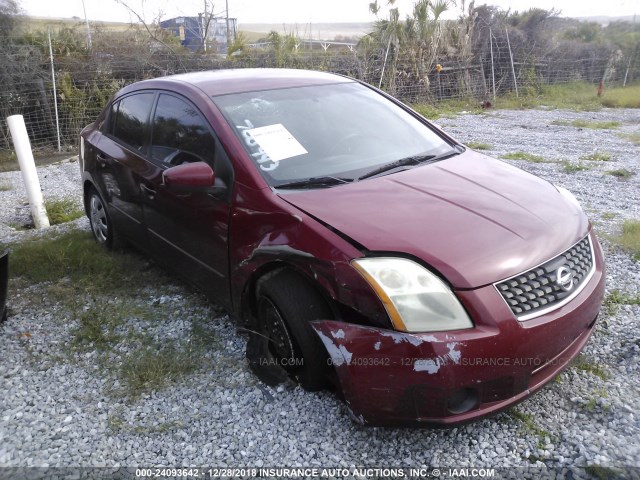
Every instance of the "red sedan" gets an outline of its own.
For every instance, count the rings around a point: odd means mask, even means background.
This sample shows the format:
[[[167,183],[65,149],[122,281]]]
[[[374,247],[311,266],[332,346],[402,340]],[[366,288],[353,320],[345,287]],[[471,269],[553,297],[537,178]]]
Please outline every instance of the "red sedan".
[[[356,420],[370,425],[393,424],[458,423],[488,415],[517,403],[546,384],[580,352],[592,332],[603,299],[605,261],[589,221],[571,193],[505,163],[471,151],[406,106],[377,89],[347,77],[324,73],[294,70],[251,69],[194,73],[138,82],[119,91],[95,121],[81,132],[80,153],[86,211],[96,239],[112,249],[128,242],[180,274],[229,311],[249,333],[247,356],[251,367],[265,383],[274,384],[292,376],[306,389],[339,388]]]

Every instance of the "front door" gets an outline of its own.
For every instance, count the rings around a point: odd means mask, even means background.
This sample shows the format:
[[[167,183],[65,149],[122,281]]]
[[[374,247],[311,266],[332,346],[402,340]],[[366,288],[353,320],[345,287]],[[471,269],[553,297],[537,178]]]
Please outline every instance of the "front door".
[[[233,178],[230,162],[208,123],[198,109],[185,98],[166,93],[160,93],[152,116],[149,170],[139,185],[144,198],[144,220],[148,230],[149,246],[160,260],[203,289],[208,296],[225,306],[229,305],[228,231],[230,207],[228,200]],[[177,193],[166,188],[162,181],[162,171],[182,163],[204,161],[211,165],[216,175],[216,188],[210,192]]]

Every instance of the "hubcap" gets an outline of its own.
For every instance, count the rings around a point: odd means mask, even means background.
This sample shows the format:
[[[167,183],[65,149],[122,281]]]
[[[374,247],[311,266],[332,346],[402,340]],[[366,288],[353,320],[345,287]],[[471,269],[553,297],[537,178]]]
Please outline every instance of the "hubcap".
[[[267,298],[262,299],[263,304],[262,307],[265,332],[269,339],[269,348],[275,358],[288,360],[294,358],[294,347],[284,320],[276,307],[271,300]]]
[[[98,242],[103,243],[107,242],[108,230],[108,223],[105,209],[101,200],[97,195],[93,194],[90,200],[90,221],[93,233]]]

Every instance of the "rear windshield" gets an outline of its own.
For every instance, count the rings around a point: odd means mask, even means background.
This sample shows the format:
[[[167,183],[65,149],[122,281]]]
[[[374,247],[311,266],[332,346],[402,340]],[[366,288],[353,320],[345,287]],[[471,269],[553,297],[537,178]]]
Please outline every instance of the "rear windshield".
[[[289,182],[317,177],[333,176],[352,180],[390,162],[413,156],[440,156],[452,150],[452,146],[415,117],[373,90],[356,82],[251,92],[212,97],[235,130],[256,166],[271,185],[275,186]]]

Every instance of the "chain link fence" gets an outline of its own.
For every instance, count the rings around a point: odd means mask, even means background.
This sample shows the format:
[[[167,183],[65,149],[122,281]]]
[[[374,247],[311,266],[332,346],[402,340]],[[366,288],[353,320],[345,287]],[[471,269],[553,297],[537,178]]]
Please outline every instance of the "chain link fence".
[[[640,55],[626,56],[610,45],[564,42],[551,48],[532,44],[515,32],[508,33],[507,28],[485,29],[475,33],[474,50],[465,54],[445,51],[435,56],[431,64],[419,63],[413,55],[395,53],[388,48],[332,46],[326,49],[307,47],[285,51],[266,45],[262,48],[250,49],[229,59],[213,54],[193,54],[153,38],[140,29],[132,28],[124,32],[94,31],[90,50],[83,42],[81,35],[68,29],[12,37],[7,34],[0,48],[2,67],[0,71],[0,150],[11,150],[11,144],[5,117],[15,114],[23,114],[34,149],[71,151],[76,145],[79,131],[94,119],[111,96],[124,85],[143,79],[192,71],[253,67],[302,68],[327,71],[351,76],[380,88],[408,103],[433,103],[450,98],[475,98],[479,103],[509,92],[527,96],[544,85],[584,81],[595,85],[604,80],[609,85],[624,85],[640,78]]]

